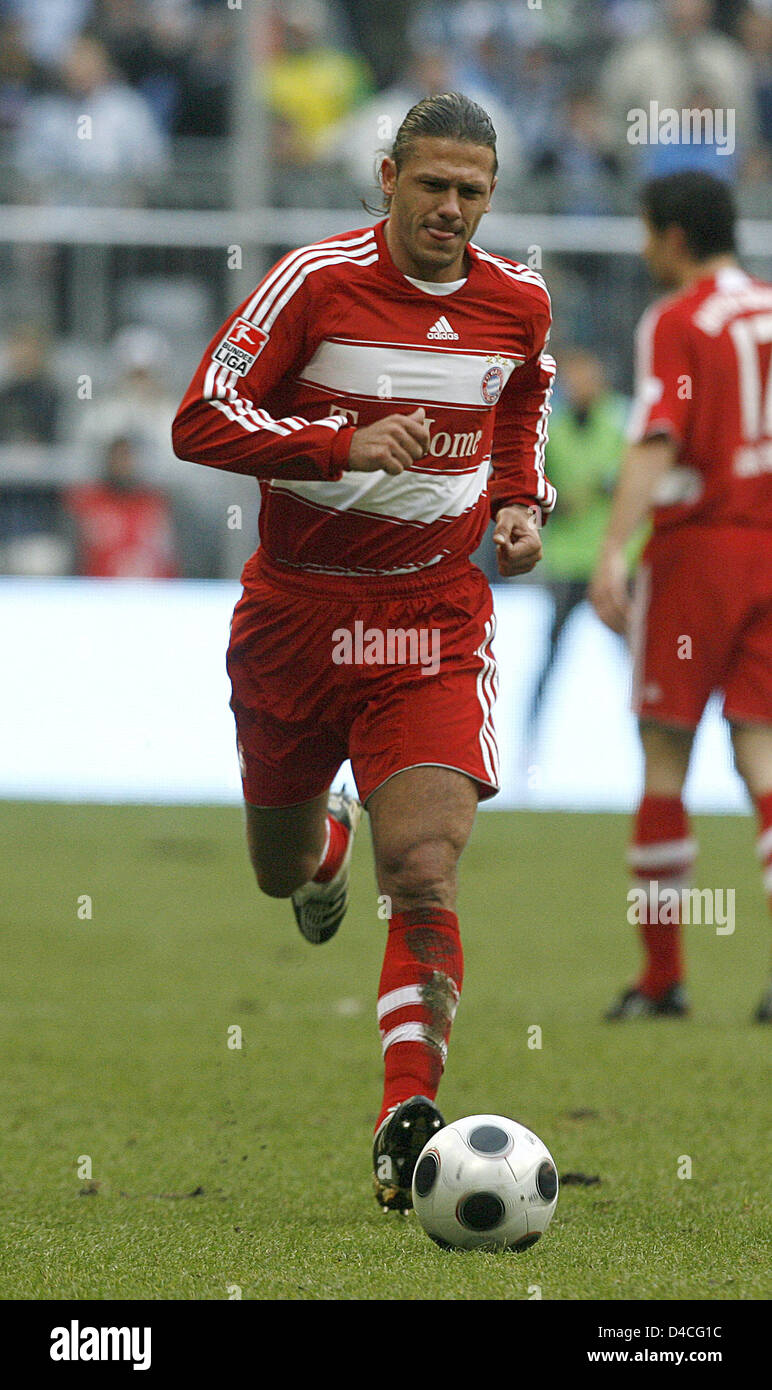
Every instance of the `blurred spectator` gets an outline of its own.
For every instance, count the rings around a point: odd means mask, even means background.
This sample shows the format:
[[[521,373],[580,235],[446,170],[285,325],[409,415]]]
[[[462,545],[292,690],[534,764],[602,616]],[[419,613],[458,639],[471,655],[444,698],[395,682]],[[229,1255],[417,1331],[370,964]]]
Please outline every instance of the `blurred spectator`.
[[[25,43],[21,24],[14,20],[0,17],[0,134],[10,134],[17,129],[31,97],[43,82],[42,72],[33,59]]]
[[[759,118],[761,136],[765,146],[764,155],[764,173],[768,168],[768,163],[772,149],[772,7],[767,0],[759,0],[759,3],[748,6],[738,21],[737,32],[752,68],[755,97]]]
[[[34,324],[24,324],[13,329],[4,348],[4,361],[0,370],[0,441],[4,444],[51,444],[56,440],[60,406],[58,388],[49,365],[49,344],[46,334]]]
[[[649,116],[651,103],[657,103],[658,109],[685,110],[710,108],[722,112],[725,120],[734,120],[734,138],[741,160],[751,156],[758,145],[759,133],[751,63],[738,42],[710,28],[711,7],[707,0],[664,0],[661,24],[653,35],[620,45],[608,56],[603,75],[603,94],[620,156],[627,160],[646,161],[651,171],[670,157],[688,162],[690,150],[695,163],[704,163],[705,151],[694,144],[672,155],[673,147],[656,141],[657,129],[649,132],[649,145],[630,142],[632,112],[643,110]],[[721,157],[714,157],[711,166],[716,173],[723,173]]]
[[[534,7],[497,0],[466,0],[456,5],[434,1],[419,7],[408,32],[416,50],[431,46],[445,52],[458,89],[471,92],[485,108],[489,101],[504,109],[517,132],[525,158],[529,163],[537,160],[550,141],[556,137],[558,111],[567,78],[566,46],[570,48],[573,23],[571,6],[565,3]]]
[[[188,46],[179,77],[179,89],[174,118],[174,134],[186,136],[224,137],[231,132],[231,101],[233,78],[233,53],[234,31],[228,20],[228,14],[210,10],[201,16],[197,25],[195,42]]]
[[[415,0],[338,0],[339,10],[343,13],[357,48],[366,56],[373,70],[375,80],[379,88],[395,85],[404,79],[408,20],[415,7]]]
[[[278,38],[275,51],[259,74],[260,93],[274,121],[274,158],[279,165],[310,167],[329,129],[365,100],[373,90],[371,73],[363,57],[336,48],[331,36],[332,15],[328,5],[321,0],[289,0],[273,8]]]
[[[5,9],[18,20],[22,30],[25,47],[35,62],[44,66],[53,68],[61,64],[75,39],[87,22],[92,8],[93,0],[33,0],[5,0]]]
[[[460,89],[460,85],[446,53],[438,48],[425,47],[407,55],[404,80],[381,92],[328,132],[322,148],[322,161],[338,164],[361,196],[378,184],[377,170],[381,159],[390,149],[399,126],[410,108],[425,96]],[[497,100],[467,84],[463,89],[465,94],[484,105],[496,129],[500,181],[503,188],[516,183],[522,169],[520,142],[512,118]]]
[[[535,688],[530,711],[529,734],[533,731],[566,623],[574,610],[583,601],[607,523],[613,488],[624,450],[627,401],[610,390],[602,361],[588,350],[575,348],[561,353],[559,363],[562,400],[552,413],[545,464],[548,475],[558,491],[559,505],[545,532],[542,576],[547,582],[555,605],[547,655]]]
[[[186,56],[186,26],[183,14],[148,5],[146,0],[96,0],[95,10],[88,30],[103,43],[113,65],[133,88],[141,92],[151,108],[158,123],[165,131],[171,128],[177,108],[182,71]]]
[[[616,210],[614,187],[619,174],[619,160],[611,145],[609,131],[596,95],[590,90],[582,89],[574,92],[568,98],[558,120],[557,128],[540,156],[533,162],[532,173],[548,174],[557,180],[555,201],[559,204],[561,212],[579,215],[609,214]]]
[[[144,486],[164,492],[174,510],[180,565],[187,577],[214,577],[220,575],[227,541],[226,519],[229,502],[243,501],[242,480],[214,469],[181,463],[173,453],[170,434],[171,422],[178,406],[178,391],[172,390],[169,380],[169,346],[157,333],[141,325],[133,325],[119,332],[109,351],[112,376],[105,388],[96,387],[93,399],[79,402],[75,425],[75,440],[87,457],[101,457],[113,439],[120,437],[131,441],[136,476]]]
[[[68,53],[61,70],[63,90],[31,100],[22,119],[16,153],[17,164],[33,196],[69,203],[83,199],[103,204],[119,197],[133,182],[145,186],[158,179],[166,164],[167,152],[164,136],[145,98],[116,76],[102,42],[85,34],[77,39]]]
[[[179,574],[175,551],[174,529],[169,502],[161,492],[147,488],[139,479],[137,461],[130,440],[118,437],[108,446],[103,474],[97,483],[67,489],[63,506],[71,522],[77,574],[90,577],[174,578]]]
[[[140,325],[134,325],[121,331],[110,346],[108,360],[112,368],[112,379],[106,391],[97,387],[93,399],[79,402],[75,431],[76,440],[91,454],[103,452],[110,440],[120,437],[131,439],[136,455],[136,466],[141,480],[165,489],[179,471],[169,440],[169,424],[176,408],[176,399],[166,381],[169,347],[157,333]]]

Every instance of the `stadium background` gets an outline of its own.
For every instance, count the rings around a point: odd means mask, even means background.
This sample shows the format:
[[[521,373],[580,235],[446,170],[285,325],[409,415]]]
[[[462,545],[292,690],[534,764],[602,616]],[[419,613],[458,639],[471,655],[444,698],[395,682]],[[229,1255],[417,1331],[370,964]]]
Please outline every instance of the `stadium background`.
[[[501,179],[480,243],[542,269],[553,297],[559,377],[548,466],[563,495],[536,577],[497,586],[504,790],[495,807],[625,810],[633,805],[641,768],[628,702],[629,670],[625,651],[580,601],[620,456],[624,415],[631,387],[632,327],[653,292],[639,260],[634,191],[645,174],[698,163],[733,181],[740,207],[745,264],[769,273],[772,9],[767,1],[710,4],[705,0],[569,0],[434,3],[310,0],[272,4],[233,0],[1,0],[0,17],[0,622],[9,659],[0,697],[0,722],[14,732],[0,761],[0,795],[24,799],[236,802],[239,790],[223,656],[240,567],[256,544],[257,488],[247,479],[179,462],[171,452],[168,424],[202,348],[216,326],[285,249],[370,220],[361,203],[378,204],[373,165],[411,103],[431,90],[464,89],[489,108],[499,132]],[[737,146],[630,144],[628,112],[652,99],[677,107],[732,108]],[[701,733],[688,793],[694,810],[731,811],[746,806],[715,710]],[[132,477],[147,499],[130,542],[112,545],[89,510],[95,487],[121,507],[127,496],[119,476]],[[567,620],[552,655],[549,639],[557,602]],[[490,543],[478,561],[496,579]]]

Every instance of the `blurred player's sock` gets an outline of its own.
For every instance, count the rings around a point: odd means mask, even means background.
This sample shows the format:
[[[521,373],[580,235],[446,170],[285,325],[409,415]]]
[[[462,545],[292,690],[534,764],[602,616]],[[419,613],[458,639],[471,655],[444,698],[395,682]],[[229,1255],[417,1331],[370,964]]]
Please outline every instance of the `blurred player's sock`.
[[[313,882],[324,883],[331,881],[339,871],[344,858],[349,840],[350,832],[349,828],[339,820],[328,813],[326,820],[326,833],[325,846],[318,870],[314,876]]]
[[[646,906],[642,909],[640,930],[645,956],[644,971],[636,986],[639,992],[656,1000],[672,985],[681,981],[683,972],[680,920],[680,890],[688,886],[696,854],[696,844],[690,836],[688,817],[680,798],[645,795],[640,804],[635,822],[633,840],[628,853],[628,862],[633,874],[634,886],[645,890]]]
[[[435,1098],[443,1070],[449,1037],[463,981],[463,955],[456,914],[447,910],[426,908],[395,914],[390,921],[385,955],[379,986],[378,1019],[384,1053],[385,1073],[383,1101],[376,1125],[376,1130],[389,1110],[413,1095]]]

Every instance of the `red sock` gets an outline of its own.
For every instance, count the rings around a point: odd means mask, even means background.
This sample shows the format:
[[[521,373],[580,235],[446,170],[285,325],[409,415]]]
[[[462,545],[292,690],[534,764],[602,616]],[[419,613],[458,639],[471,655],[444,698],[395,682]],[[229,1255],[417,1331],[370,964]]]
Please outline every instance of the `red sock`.
[[[770,907],[772,911],[772,791],[757,797],[756,802],[760,830],[757,846],[758,853],[762,866],[763,883],[769,900]]]
[[[690,837],[688,817],[680,798],[645,795],[640,804],[635,822],[633,839],[628,856],[636,888],[643,888],[646,894],[646,904],[641,911],[640,930],[645,955],[644,970],[636,988],[651,998],[659,998],[669,986],[681,981],[683,972],[680,921],[680,906],[674,909],[668,893],[661,908],[650,911],[651,901],[666,889],[679,890],[687,885],[696,854],[696,845]]]
[[[450,1032],[463,981],[463,955],[456,914],[447,910],[426,908],[395,914],[390,921],[385,955],[378,991],[378,1016],[385,1061],[385,1076],[383,1101],[376,1128],[389,1110],[411,1096],[418,1094],[434,1100],[442,1074]]]
[[[348,844],[350,832],[346,826],[328,813],[327,817],[326,842],[325,849],[318,869],[313,878],[314,882],[325,883],[330,881],[340,869]]]

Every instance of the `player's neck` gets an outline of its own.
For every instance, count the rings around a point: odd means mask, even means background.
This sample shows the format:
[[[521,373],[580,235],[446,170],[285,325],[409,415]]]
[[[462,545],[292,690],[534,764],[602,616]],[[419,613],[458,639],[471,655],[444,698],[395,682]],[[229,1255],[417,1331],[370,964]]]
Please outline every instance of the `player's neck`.
[[[684,265],[678,277],[678,288],[682,290],[689,288],[699,281],[713,276],[723,269],[737,266],[737,259],[730,253],[724,253],[699,261],[690,261]]]
[[[395,235],[391,218],[385,223],[384,236],[393,264],[403,275],[427,282],[441,284],[459,280],[467,274],[465,247],[457,259],[449,266],[439,268],[416,259]]]

